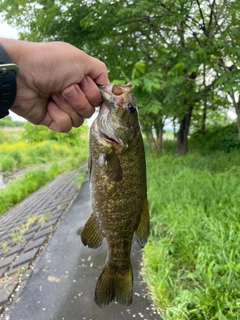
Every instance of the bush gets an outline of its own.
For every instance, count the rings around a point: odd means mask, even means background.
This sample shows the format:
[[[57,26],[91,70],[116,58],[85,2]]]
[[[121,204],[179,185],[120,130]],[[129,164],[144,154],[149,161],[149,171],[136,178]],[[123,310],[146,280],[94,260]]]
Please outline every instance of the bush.
[[[6,132],[0,128],[0,144],[4,143],[8,140],[8,136]]]
[[[52,158],[52,149],[50,144],[44,143],[45,144],[38,145],[34,145],[29,148],[26,153],[26,156],[33,159],[33,163],[44,163],[51,160]]]
[[[2,158],[1,163],[1,170],[4,172],[13,171],[14,167],[14,159],[10,156],[6,156]]]
[[[22,153],[18,150],[13,150],[9,152],[8,156],[12,158],[13,159],[15,163],[17,168],[20,168],[22,164],[23,160],[23,158]]]
[[[219,151],[230,152],[236,149],[240,149],[240,142],[238,134],[238,130],[236,122],[233,123],[226,126],[214,126],[208,129],[204,137],[198,132],[192,134],[189,140],[189,150],[200,151],[204,153],[208,153],[212,151]]]
[[[37,126],[28,122],[24,124],[24,126],[25,130],[22,135],[23,140],[36,143],[37,142],[41,142],[49,140],[53,141],[57,141],[63,144],[72,145],[79,145],[79,142],[80,144],[82,140],[89,140],[84,138],[85,135],[87,139],[89,129],[87,125],[83,125],[79,128],[75,128],[71,129],[72,130],[67,133],[61,133],[50,130],[47,127],[43,126]]]
[[[24,122],[20,121],[13,121],[10,116],[8,116],[2,119],[0,119],[0,127],[22,127],[24,124]]]

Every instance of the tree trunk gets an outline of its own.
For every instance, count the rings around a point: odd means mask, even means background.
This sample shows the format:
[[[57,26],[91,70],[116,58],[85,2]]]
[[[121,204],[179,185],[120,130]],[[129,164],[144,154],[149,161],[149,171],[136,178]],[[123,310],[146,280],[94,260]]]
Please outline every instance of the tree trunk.
[[[157,151],[159,151],[163,149],[164,142],[163,139],[163,127],[162,122],[158,132],[157,137],[156,143],[157,149]]]
[[[162,118],[160,118],[157,122],[153,122],[153,127],[154,127],[156,131],[154,135],[152,128],[152,126],[148,132],[148,137],[150,141],[152,151],[159,152],[163,147],[163,130],[164,124],[162,120]]]
[[[237,115],[237,121],[238,131],[239,141],[240,139],[240,95],[238,96],[238,100],[237,100],[235,95],[233,91],[231,92],[229,92],[229,96],[230,96],[233,102],[234,107]]]
[[[177,136],[176,131],[176,127],[175,118],[173,118],[173,128],[174,142]]]
[[[239,141],[240,139],[240,96],[239,99],[237,102],[234,102],[235,109],[237,114],[237,121],[238,129]]]
[[[177,134],[177,154],[181,155],[185,155],[187,151],[187,141],[189,130],[193,107],[190,107],[187,113],[181,121],[179,130]]]
[[[204,107],[202,119],[201,132],[202,135],[204,136],[206,133],[206,123],[207,107],[205,103]]]
[[[204,63],[204,74],[203,72],[204,78],[204,92],[203,90],[204,98],[204,107],[202,121],[201,132],[203,136],[206,134],[206,123],[207,107],[207,98],[206,81],[206,66]]]
[[[157,150],[156,140],[155,140],[152,130],[150,130],[148,134],[149,140],[150,140],[151,148],[152,151],[156,152]]]

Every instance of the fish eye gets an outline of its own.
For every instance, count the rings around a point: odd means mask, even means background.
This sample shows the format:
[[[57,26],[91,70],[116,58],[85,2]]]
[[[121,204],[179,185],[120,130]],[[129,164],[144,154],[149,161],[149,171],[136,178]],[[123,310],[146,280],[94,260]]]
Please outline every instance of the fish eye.
[[[134,113],[136,110],[136,108],[130,103],[129,102],[128,107],[129,111],[132,113]]]

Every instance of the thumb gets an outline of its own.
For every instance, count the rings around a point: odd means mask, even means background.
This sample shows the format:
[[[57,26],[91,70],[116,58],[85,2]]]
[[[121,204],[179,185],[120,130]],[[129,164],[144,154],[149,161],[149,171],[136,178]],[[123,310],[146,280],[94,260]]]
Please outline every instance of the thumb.
[[[70,116],[65,112],[60,109],[55,102],[51,101],[50,101],[47,106],[47,111],[44,118],[41,123],[42,124],[46,126],[50,129],[57,132],[69,132],[72,128],[72,122]]]

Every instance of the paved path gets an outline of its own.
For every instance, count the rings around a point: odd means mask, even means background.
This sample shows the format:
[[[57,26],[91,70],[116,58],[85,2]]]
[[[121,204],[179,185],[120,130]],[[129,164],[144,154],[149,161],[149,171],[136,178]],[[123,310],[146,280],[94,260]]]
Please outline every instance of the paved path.
[[[96,250],[85,248],[80,241],[79,234],[91,212],[91,207],[89,199],[89,184],[85,182],[79,192],[75,181],[79,173],[74,171],[62,175],[55,180],[32,195],[11,210],[0,219],[0,244],[4,247],[0,252],[0,318],[7,320],[73,320],[84,319],[89,320],[148,319],[159,320],[160,318],[151,302],[146,295],[146,288],[143,284],[139,274],[141,254],[137,244],[133,242],[132,258],[134,273],[134,291],[133,304],[129,307],[124,307],[114,302],[105,308],[101,309],[96,306],[93,299],[96,281],[100,273],[106,257],[106,243]],[[16,234],[20,234],[18,243]]]

